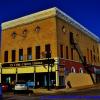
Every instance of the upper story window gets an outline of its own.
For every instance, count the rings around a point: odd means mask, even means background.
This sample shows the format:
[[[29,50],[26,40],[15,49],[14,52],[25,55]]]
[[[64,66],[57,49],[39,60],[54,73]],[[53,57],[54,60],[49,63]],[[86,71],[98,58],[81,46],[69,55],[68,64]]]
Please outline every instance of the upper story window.
[[[16,37],[16,32],[13,32],[11,35],[14,40]]]
[[[93,51],[95,54],[95,48],[93,44]]]
[[[69,57],[68,52],[68,46],[66,46],[66,59],[70,58]]]
[[[96,57],[97,56],[93,55],[94,62],[96,62]]]
[[[12,62],[15,62],[16,58],[16,50],[12,50]]]
[[[4,54],[4,62],[8,62],[8,51],[5,51]]]
[[[70,43],[70,44],[74,44],[74,40],[73,33],[71,31],[69,35]]]
[[[40,46],[36,46],[36,59],[40,59]]]
[[[91,59],[91,63],[93,61],[93,57],[92,50],[90,50]]]
[[[38,26],[36,26],[35,31],[35,32],[39,33],[37,32],[40,32],[40,27]]]
[[[62,32],[65,33],[66,33],[66,29],[65,26],[62,26]]]
[[[25,36],[26,38],[28,30],[26,29],[24,29],[22,34],[24,38]]]
[[[19,49],[19,61],[23,61],[23,49]]]
[[[32,60],[32,48],[30,47],[31,48],[27,48],[27,60]]]
[[[87,47],[87,59],[89,63],[89,49]]]
[[[71,58],[73,61],[73,48],[71,48]]]
[[[47,57],[51,58],[51,49],[50,44],[46,44],[45,46],[46,58],[49,58]]]
[[[60,45],[60,57],[63,58],[63,45]]]

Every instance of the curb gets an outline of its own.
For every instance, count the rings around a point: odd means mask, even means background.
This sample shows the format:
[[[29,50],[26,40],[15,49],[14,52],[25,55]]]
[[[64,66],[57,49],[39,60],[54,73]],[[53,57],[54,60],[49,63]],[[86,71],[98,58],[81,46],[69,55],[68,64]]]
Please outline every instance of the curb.
[[[68,92],[74,92],[79,90],[89,89],[89,88],[97,87],[98,86],[97,84],[96,85],[89,85],[89,86],[75,87],[75,88],[65,88],[65,89],[52,89],[49,91],[45,89],[40,89],[40,90],[33,90],[33,94],[35,94],[35,95],[48,95],[49,94],[49,95],[53,95],[54,94],[55,95],[55,94],[68,93]],[[100,85],[100,84],[99,85]]]

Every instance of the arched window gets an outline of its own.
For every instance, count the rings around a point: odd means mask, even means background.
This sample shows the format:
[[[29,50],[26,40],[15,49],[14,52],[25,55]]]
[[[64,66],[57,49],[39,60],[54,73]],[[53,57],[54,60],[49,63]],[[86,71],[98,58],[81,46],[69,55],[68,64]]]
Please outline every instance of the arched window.
[[[11,33],[12,38],[15,39],[17,34],[15,33],[17,32],[12,32],[14,33]]]
[[[72,67],[71,70],[72,73],[75,73],[76,72],[75,67]]]
[[[94,66],[94,72],[96,72],[96,68]]]
[[[83,73],[83,68],[80,68],[79,71],[81,73]]]

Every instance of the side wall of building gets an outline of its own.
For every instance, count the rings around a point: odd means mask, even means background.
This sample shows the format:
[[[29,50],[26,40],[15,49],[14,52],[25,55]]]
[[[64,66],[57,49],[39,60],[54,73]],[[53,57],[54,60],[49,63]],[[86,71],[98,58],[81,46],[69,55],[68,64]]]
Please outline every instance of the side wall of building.
[[[57,18],[57,44],[58,56],[60,59],[60,64],[59,68],[61,69],[63,64],[63,67],[65,67],[64,72],[67,72],[63,75],[65,79],[65,84],[68,88],[68,81],[69,81],[72,87],[78,87],[82,86],[91,85],[93,84],[93,82],[89,74],[83,72],[87,72],[84,69],[83,65],[80,63],[82,63],[76,50],[74,48],[73,50],[73,54],[72,53],[72,45],[70,43],[70,32],[74,33],[73,34],[73,38],[74,37],[82,53],[86,58],[87,63],[90,64],[97,66],[100,66],[99,57],[99,45],[96,41],[85,34],[81,31],[77,29],[69,23],[59,18]],[[62,56],[62,52],[63,50],[63,58]],[[66,50],[66,46],[67,48],[69,50]],[[63,48],[62,51],[61,52],[61,48]],[[93,70],[92,67],[91,70]],[[62,77],[62,75],[59,76]],[[81,81],[78,80],[81,79]],[[67,55],[66,53],[67,51]],[[73,56],[72,58],[72,54]],[[94,79],[95,81],[95,78]]]
[[[73,26],[67,22],[66,22],[63,20],[59,18],[57,18],[57,39],[58,53],[58,57],[61,57],[60,50],[60,45],[63,45],[63,58],[66,59],[66,46],[68,46],[68,59],[71,60],[80,62],[79,56],[77,52],[75,51],[77,50],[73,50],[73,59],[71,59],[71,52],[70,37],[70,32],[72,32],[79,46],[81,51],[82,51],[83,55],[86,56],[87,63],[90,64],[96,65],[98,66],[100,65],[100,61],[99,58],[100,58],[98,54],[99,54],[99,46],[97,42],[85,34],[79,30],[77,29]],[[63,31],[63,27],[65,28]],[[65,29],[65,33],[64,31]]]

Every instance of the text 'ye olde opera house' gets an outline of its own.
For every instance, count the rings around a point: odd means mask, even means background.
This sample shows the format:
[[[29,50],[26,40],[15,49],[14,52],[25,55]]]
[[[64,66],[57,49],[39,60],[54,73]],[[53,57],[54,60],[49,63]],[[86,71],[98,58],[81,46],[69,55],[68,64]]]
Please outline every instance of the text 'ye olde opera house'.
[[[42,11],[26,16],[10,21],[2,23],[1,52],[1,82],[5,82],[8,77],[10,78],[9,82],[22,80],[27,81],[34,81],[36,86],[38,81],[40,87],[44,87],[48,85],[48,82],[50,86],[54,85],[56,87],[63,86],[67,87],[69,82],[72,87],[82,86],[87,85],[91,85],[96,82],[100,82],[100,39],[95,35],[83,26],[76,21],[60,10],[56,7]]]

